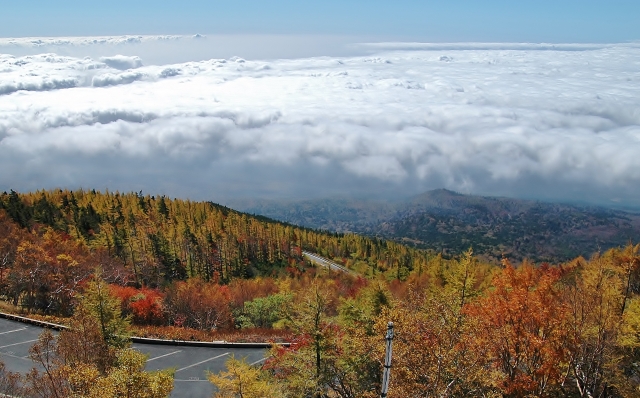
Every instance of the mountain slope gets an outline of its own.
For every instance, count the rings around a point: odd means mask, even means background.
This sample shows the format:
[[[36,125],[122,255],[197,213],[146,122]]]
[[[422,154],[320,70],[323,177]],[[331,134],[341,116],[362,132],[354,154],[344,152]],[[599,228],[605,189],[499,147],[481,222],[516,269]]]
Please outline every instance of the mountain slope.
[[[0,222],[5,216],[25,231],[46,234],[48,229],[59,232],[62,239],[75,241],[93,251],[102,252],[129,272],[137,286],[157,286],[191,277],[227,282],[235,278],[244,278],[261,275],[276,275],[303,262],[302,249],[328,257],[364,261],[376,271],[404,267],[409,270],[427,260],[427,253],[394,242],[367,238],[352,234],[336,234],[297,227],[260,216],[254,216],[209,202],[198,202],[132,193],[84,191],[52,190],[20,194],[14,191],[0,194]],[[0,246],[0,259],[5,254]],[[0,236],[0,244],[5,236]]]
[[[589,256],[595,252],[618,246],[640,241],[640,215],[628,212],[597,207],[580,206],[513,199],[464,195],[446,190],[435,190],[395,203],[369,201],[323,200],[286,203],[269,202],[257,203],[242,210],[310,227],[339,231],[348,231],[397,240],[422,248],[429,248],[447,253],[455,254],[472,247],[476,253],[497,260],[504,255],[517,260],[527,258],[537,261],[563,261],[580,255]]]

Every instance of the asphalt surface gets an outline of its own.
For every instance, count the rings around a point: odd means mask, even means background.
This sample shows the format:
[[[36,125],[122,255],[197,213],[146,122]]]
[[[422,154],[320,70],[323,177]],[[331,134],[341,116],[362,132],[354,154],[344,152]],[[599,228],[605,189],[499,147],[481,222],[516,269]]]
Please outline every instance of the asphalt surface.
[[[310,252],[303,251],[303,255],[312,262],[319,265],[330,269],[336,271],[347,273],[353,275],[357,275],[357,273],[353,271],[346,268],[345,267],[327,259]]]
[[[214,391],[214,387],[207,379],[207,372],[217,373],[225,369],[225,361],[232,355],[238,358],[246,358],[248,363],[257,365],[265,359],[266,349],[256,348],[210,348],[146,344],[133,344],[133,348],[148,355],[147,370],[158,370],[171,368],[175,370],[174,388],[171,398],[204,397],[211,397]],[[37,340],[43,328],[5,319],[0,319],[0,359],[5,363],[7,370],[24,374],[36,365],[28,356],[28,350]]]

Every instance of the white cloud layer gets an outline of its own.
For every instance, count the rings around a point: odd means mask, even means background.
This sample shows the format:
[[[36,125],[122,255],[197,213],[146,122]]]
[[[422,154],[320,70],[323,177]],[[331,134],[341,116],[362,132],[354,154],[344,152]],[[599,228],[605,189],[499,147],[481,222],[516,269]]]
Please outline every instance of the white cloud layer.
[[[601,45],[453,44],[380,43],[360,46],[358,56],[252,60],[233,58],[175,63],[153,63],[117,48],[104,47],[115,51],[89,57],[52,54],[11,55],[10,49],[52,45],[4,40],[0,49],[0,87],[0,189],[32,189],[57,186],[135,190],[213,200],[243,196],[295,196],[370,195],[401,196],[441,187],[473,193],[639,205],[640,191],[640,46],[635,44]],[[93,45],[88,37],[59,45],[76,48]],[[196,40],[192,38],[169,37],[146,42]]]
[[[124,56],[141,58],[146,65],[158,65],[208,60],[214,58],[229,58],[233,56],[241,56],[248,59],[273,59],[324,56],[344,56],[362,54],[378,50],[367,46],[351,44],[364,39],[346,36],[282,35],[197,35],[187,36],[164,35],[158,36],[111,36],[36,38],[0,38],[0,53],[12,54],[16,57],[49,53],[79,58],[89,57],[96,59],[117,54]]]
[[[134,69],[143,66],[140,57],[136,56],[114,55],[116,56],[104,57],[100,57],[100,61],[106,65],[115,69],[121,70]]]

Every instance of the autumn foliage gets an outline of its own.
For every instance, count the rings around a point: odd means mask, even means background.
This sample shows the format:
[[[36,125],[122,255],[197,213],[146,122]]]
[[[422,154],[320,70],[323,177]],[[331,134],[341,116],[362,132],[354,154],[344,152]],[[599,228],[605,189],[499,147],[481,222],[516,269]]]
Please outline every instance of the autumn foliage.
[[[156,289],[142,288],[138,289],[131,286],[110,285],[111,293],[120,300],[122,308],[122,313],[126,315],[131,315],[134,323],[146,325],[164,325],[166,317],[164,303],[164,294]]]
[[[555,268],[544,267],[538,268],[526,263],[516,269],[505,259],[505,269],[493,280],[493,288],[486,295],[465,308],[467,314],[477,320],[478,333],[474,335],[475,344],[485,346],[488,362],[496,372],[496,386],[503,392],[505,397],[538,396],[545,396],[551,386],[560,384],[564,376],[563,371],[566,348],[566,333],[564,329],[564,320],[568,310],[566,305],[561,301],[560,271]]]
[[[312,231],[246,215],[215,205],[132,194],[56,191],[22,195],[14,193],[2,195],[0,214],[0,293],[7,302],[27,312],[87,319],[81,299],[102,281],[123,320],[129,320],[147,336],[218,340],[237,332],[269,339],[287,335],[292,347],[274,347],[263,369],[251,368],[241,361],[229,362],[229,371],[210,378],[221,386],[220,396],[237,396],[239,387],[248,394],[300,397],[379,397],[384,347],[383,337],[389,320],[396,324],[390,397],[638,397],[640,391],[640,245],[616,249],[557,265],[531,263],[491,265],[474,258],[471,250],[452,259],[377,239]],[[109,370],[119,363],[125,368],[140,372],[141,359],[109,349],[96,338],[96,327],[90,323],[74,325],[92,345],[64,358],[86,364],[92,356],[103,358],[77,374],[77,390],[89,391],[82,378],[108,383]],[[314,251],[359,271],[362,276],[356,277],[313,267],[305,262],[301,250]],[[8,374],[0,388],[13,389],[15,375]],[[70,346],[64,336],[56,344],[64,350]]]
[[[640,396],[640,375],[635,364],[640,360],[639,246],[630,246],[558,266],[521,264],[517,267],[505,260],[502,269],[486,269],[467,253],[458,260],[448,262],[446,269],[425,285],[423,278],[416,277],[402,289],[372,285],[360,290],[353,299],[342,299],[337,319],[328,308],[311,316],[298,316],[308,327],[300,329],[300,338],[292,348],[275,348],[265,369],[299,396],[319,396],[356,397],[379,396],[381,367],[384,354],[383,338],[387,321],[393,320],[396,331],[390,395],[412,397],[634,397]],[[324,293],[316,293],[316,299],[296,299],[297,305],[309,304],[309,308],[317,308],[332,288],[325,287]]]

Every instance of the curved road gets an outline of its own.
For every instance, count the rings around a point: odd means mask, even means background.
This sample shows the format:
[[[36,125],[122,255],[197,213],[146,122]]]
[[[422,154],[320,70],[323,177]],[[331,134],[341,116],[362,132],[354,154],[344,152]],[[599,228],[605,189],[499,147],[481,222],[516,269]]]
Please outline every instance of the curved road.
[[[325,258],[317,255],[313,253],[306,251],[302,251],[302,253],[307,259],[313,263],[332,270],[346,273],[355,276],[359,275],[355,272],[346,268],[345,267]]]

